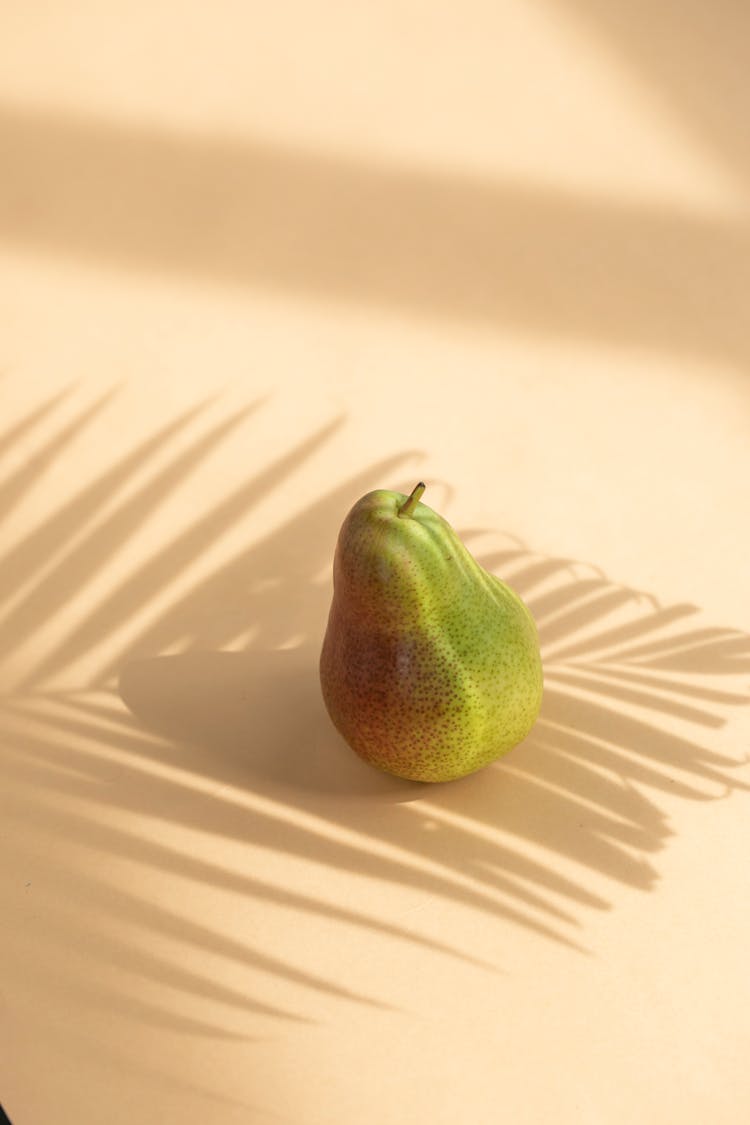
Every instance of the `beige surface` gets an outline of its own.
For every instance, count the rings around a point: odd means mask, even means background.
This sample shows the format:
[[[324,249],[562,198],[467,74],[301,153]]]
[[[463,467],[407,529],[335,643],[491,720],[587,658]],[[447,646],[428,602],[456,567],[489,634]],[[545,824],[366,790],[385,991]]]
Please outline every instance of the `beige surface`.
[[[747,498],[750,457],[748,18],[740,4],[461,3],[93,4],[6,4],[0,41],[0,507],[0,685],[2,689],[0,1097],[16,1125],[131,1123],[349,1125],[740,1123],[750,1111],[748,684],[750,677]],[[356,761],[327,723],[315,678],[337,529],[350,504],[371,486],[410,488],[418,478],[477,555],[525,595],[540,623],[548,685],[536,731],[504,762],[462,782],[432,789],[389,780]]]

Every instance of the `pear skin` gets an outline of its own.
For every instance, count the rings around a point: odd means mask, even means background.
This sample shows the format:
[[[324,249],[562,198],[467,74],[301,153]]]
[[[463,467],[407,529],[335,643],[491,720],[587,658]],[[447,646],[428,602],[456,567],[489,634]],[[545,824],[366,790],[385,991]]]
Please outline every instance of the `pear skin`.
[[[421,481],[409,497],[394,491],[376,490],[362,497],[349,512],[340,531],[334,558],[334,591],[320,662],[322,695],[332,721],[352,749],[372,765],[402,778],[440,783],[475,772],[516,746],[531,730],[542,704],[543,677],[536,624],[520,597],[476,562],[448,523],[419,499],[425,487]]]

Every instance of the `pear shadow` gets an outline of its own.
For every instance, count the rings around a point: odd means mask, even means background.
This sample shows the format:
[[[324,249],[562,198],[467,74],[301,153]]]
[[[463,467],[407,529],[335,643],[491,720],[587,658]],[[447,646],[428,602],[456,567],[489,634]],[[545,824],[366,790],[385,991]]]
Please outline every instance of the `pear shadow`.
[[[296,794],[303,792],[322,798],[356,797],[378,803],[416,799],[426,787],[373,769],[355,755],[332,727],[322,702],[316,669],[305,652],[271,650],[266,652],[193,652],[134,661],[122,669],[118,691],[125,705],[149,728],[180,744],[220,757],[223,777],[233,777],[234,783]]]

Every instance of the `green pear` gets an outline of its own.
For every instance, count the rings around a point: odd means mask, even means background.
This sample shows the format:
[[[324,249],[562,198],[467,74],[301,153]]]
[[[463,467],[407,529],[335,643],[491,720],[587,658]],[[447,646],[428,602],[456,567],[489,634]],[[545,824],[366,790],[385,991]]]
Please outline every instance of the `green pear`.
[[[363,496],[349,512],[340,531],[334,559],[334,592],[320,663],[322,694],[332,721],[352,749],[372,765],[403,778],[433,782],[448,781],[477,771],[519,743],[532,728],[541,707],[543,678],[537,631],[532,615],[517,594],[478,564],[447,522],[419,499],[426,486],[421,481],[409,496],[380,489]]]

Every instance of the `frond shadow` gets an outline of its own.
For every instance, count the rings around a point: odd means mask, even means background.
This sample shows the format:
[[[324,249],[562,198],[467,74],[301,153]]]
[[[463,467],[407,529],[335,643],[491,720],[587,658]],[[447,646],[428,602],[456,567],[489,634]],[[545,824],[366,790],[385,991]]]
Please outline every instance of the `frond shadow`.
[[[126,980],[168,990],[172,1000],[143,999],[138,1018],[180,1020],[183,1030],[221,1034],[243,1035],[274,1022],[291,1026],[314,1017],[321,1001],[387,1008],[387,1001],[228,933],[220,917],[198,920],[106,876],[110,866],[131,865],[157,879],[240,896],[245,901],[327,920],[333,942],[354,928],[489,971],[472,954],[398,919],[385,920],[362,908],[325,900],[318,887],[289,887],[166,840],[144,827],[164,824],[186,836],[254,848],[358,879],[367,877],[430,896],[583,951],[587,911],[610,909],[614,884],[649,890],[658,881],[657,858],[673,831],[669,812],[675,799],[709,800],[748,788],[735,758],[716,739],[736,708],[747,706],[750,639],[738,631],[706,624],[694,606],[661,606],[654,598],[612,583],[594,566],[536,555],[509,537],[494,551],[475,551],[475,532],[464,533],[471,549],[524,596],[539,622],[547,685],[543,714],[529,739],[498,764],[450,786],[426,786],[400,781],[368,768],[343,744],[324,713],[316,666],[330,598],[328,571],[339,525],[348,507],[364,490],[384,484],[407,487],[399,477],[414,454],[395,455],[356,473],[258,540],[254,539],[162,608],[168,586],[283,478],[295,475],[336,430],[335,419],[238,485],[112,588],[38,661],[23,688],[7,697],[3,709],[6,819],[15,840],[44,839],[62,891],[46,887],[46,909],[56,928],[96,966],[109,965],[93,989],[127,1019],[136,1015]],[[250,413],[242,411],[204,434],[147,479],[131,497],[104,508],[105,484],[121,486],[135,465],[127,458],[86,486],[67,506],[67,526],[51,516],[59,540],[54,559],[35,558],[35,546],[50,542],[44,525],[22,543],[27,579],[6,631],[7,654],[15,652],[15,629],[30,628],[100,569],[209,448]],[[123,630],[127,636],[115,657],[107,643],[94,680],[68,692],[45,686]],[[60,968],[42,942],[37,956],[55,978]],[[217,960],[233,966],[232,984],[212,973]],[[131,621],[144,607],[157,606],[134,635]],[[268,999],[269,980],[294,1000]],[[66,869],[65,848],[88,859]]]
[[[651,857],[664,846],[671,830],[657,799],[659,792],[704,800],[748,785],[736,777],[737,760],[707,747],[701,737],[724,724],[727,710],[693,692],[693,683],[655,680],[637,690],[618,679],[619,667],[631,663],[631,648],[606,647],[606,678],[596,660],[579,661],[574,671],[555,655],[555,645],[592,627],[591,653],[600,649],[614,611],[629,613],[637,605],[641,636],[661,635],[663,611],[634,593],[597,578],[599,592],[581,612],[581,630],[564,600],[575,606],[588,579],[566,578],[561,611],[539,621],[548,685],[541,719],[525,746],[491,769],[449,786],[428,787],[399,782],[371,770],[354,757],[332,730],[320,702],[314,646],[306,642],[292,652],[253,647],[245,653],[205,651],[201,644],[178,656],[144,658],[125,663],[119,683],[124,702],[151,728],[170,736],[168,760],[216,778],[218,750],[222,784],[265,794],[358,833],[367,846],[362,858],[325,837],[295,841],[295,833],[277,826],[275,848],[428,888],[457,901],[466,901],[558,940],[573,940],[558,920],[577,928],[579,906],[606,908],[609,902],[587,882],[586,873],[648,890],[658,877]],[[721,660],[731,652],[731,677],[750,671],[750,643],[745,635],[722,629],[676,633],[672,628],[656,643],[716,675],[731,678]],[[540,560],[527,553],[511,579],[535,609],[536,584],[571,571],[566,560]],[[277,622],[286,591],[284,584],[267,594],[269,623],[258,606],[258,640]],[[405,855],[397,872],[370,849],[384,840],[397,845]],[[258,817],[245,825],[246,838],[268,840],[269,826]],[[723,690],[721,703],[739,707],[748,701],[746,689]],[[427,857],[441,875],[408,869]],[[525,853],[525,844],[549,852],[548,864]],[[575,875],[559,871],[561,858],[579,869]],[[425,833],[425,817],[439,820],[438,829]],[[474,889],[450,885],[470,875]],[[228,833],[227,817],[213,828]],[[247,571],[263,575],[247,557]],[[674,719],[691,728],[674,732]],[[568,622],[563,633],[556,624],[563,615]],[[623,628],[633,635],[633,617]]]
[[[114,388],[99,397],[95,402],[84,407],[73,420],[65,423],[52,437],[47,439],[42,447],[15,472],[0,483],[0,515],[5,519],[61,454],[109,403],[118,389]],[[35,411],[33,417],[24,420],[5,436],[4,445],[17,440],[21,432],[54,408],[64,396],[60,395]]]
[[[7,428],[0,438],[0,457],[4,457],[20,441],[51,413],[66,399],[73,389],[72,384],[55,393],[39,405],[35,407],[15,423]]]
[[[34,858],[28,839],[49,843],[43,910],[56,945],[36,931],[35,941],[16,943],[13,930],[2,941],[7,964],[31,954],[50,993],[66,997],[71,970],[78,986],[74,950],[89,973],[79,990],[81,1002],[167,1029],[248,1039],[247,1019],[306,1024],[311,1018],[274,1002],[254,998],[254,981],[261,977],[337,1001],[386,1008],[381,1000],[302,969],[260,947],[225,936],[219,928],[175,915],[146,897],[61,856],[71,847],[90,859],[97,855],[213,887],[288,910],[304,910],[350,926],[366,926],[391,937],[458,957],[448,945],[339,905],[324,908],[314,895],[281,889],[271,881],[232,871],[97,819],[97,813],[116,804],[141,815],[179,816],[179,806],[211,809],[213,804],[176,781],[147,780],[147,771],[109,758],[118,748],[140,753],[139,764],[157,761],[156,744],[137,730],[123,738],[121,726],[102,721],[101,706],[80,707],[79,693],[34,694],[27,689],[51,673],[68,670],[74,654],[100,642],[108,627],[129,622],[135,608],[146,605],[289,476],[303,469],[306,461],[327,444],[342,422],[335,418],[258,473],[251,474],[224,501],[180,535],[136,573],[136,585],[127,579],[81,633],[75,628],[61,652],[42,652],[31,676],[2,700],[4,818],[20,871]],[[236,426],[243,425],[259,405],[239,410],[165,456],[170,444],[203,415],[207,401],[174,418],[93,480],[0,557],[7,611],[0,629],[3,656],[10,669],[19,647],[107,567],[120,549]],[[250,978],[247,988],[238,989],[152,949],[153,941],[230,963]],[[63,444],[44,445],[38,459],[51,467]],[[145,991],[169,992],[174,1001],[145,999]],[[389,473],[404,457],[385,459],[379,468]],[[367,473],[353,477],[349,487],[366,487]],[[311,556],[319,570],[323,557]],[[190,1001],[202,1009],[198,1019]],[[150,794],[144,804],[144,781]]]

